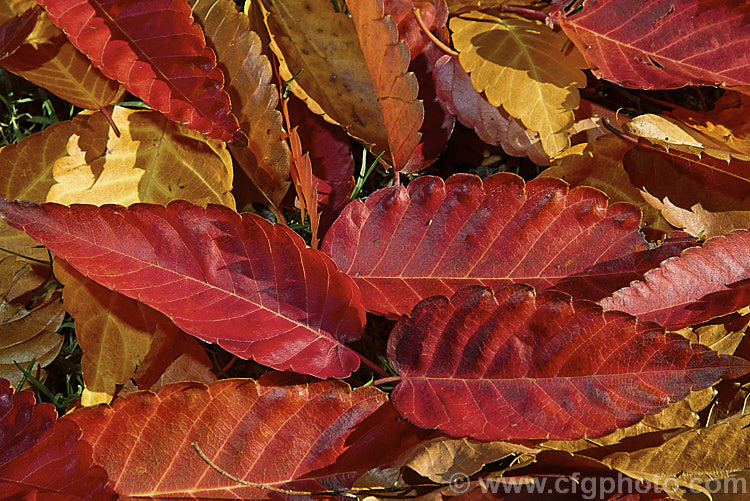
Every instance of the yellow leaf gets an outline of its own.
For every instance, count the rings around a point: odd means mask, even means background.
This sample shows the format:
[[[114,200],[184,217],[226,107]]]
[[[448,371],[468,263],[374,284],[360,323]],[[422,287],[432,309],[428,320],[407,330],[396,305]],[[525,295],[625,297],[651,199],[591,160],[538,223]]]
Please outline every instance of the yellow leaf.
[[[55,331],[61,326],[65,311],[58,292],[27,309],[25,305],[12,300],[13,295],[18,295],[18,291],[12,292],[16,284],[23,281],[25,276],[34,273],[30,265],[19,260],[13,255],[0,260],[0,377],[7,379],[16,387],[23,375],[14,362],[28,369],[34,359],[35,364],[31,371],[33,375],[40,377],[39,367],[43,367],[54,361],[65,339]]]
[[[677,494],[677,486],[698,489],[708,480],[723,478],[750,467],[750,415],[739,415],[725,422],[700,429],[686,431],[671,438],[662,445],[630,452],[621,452],[609,455],[602,460],[603,463],[620,471],[633,478],[647,480],[663,487],[669,494]]]
[[[112,203],[127,205],[136,202],[167,203],[172,200],[183,199],[199,204],[220,203],[234,208],[234,198],[230,192],[232,185],[232,160],[224,143],[207,137],[169,120],[159,113],[151,111],[136,111],[116,106],[111,115],[122,136],[117,137],[102,113],[95,113],[88,119],[88,128],[71,136],[68,146],[68,155],[55,162],[53,175],[57,183],[51,187],[46,201],[66,204],[79,203],[105,204]]]
[[[485,93],[491,104],[502,107],[511,115],[521,120],[526,127],[539,133],[545,151],[552,159],[567,148],[569,140],[565,132],[574,122],[573,110],[578,107],[580,99],[578,89],[585,86],[586,78],[581,68],[586,68],[585,61],[563,34],[554,32],[540,21],[510,16],[497,16],[481,12],[472,12],[453,18],[450,23],[454,45],[460,53],[459,59],[461,64],[471,76],[472,83],[477,90]]]
[[[67,310],[75,319],[76,335],[83,352],[81,363],[85,387],[80,405],[87,406],[111,402],[117,384],[123,384],[135,375],[137,369],[148,353],[157,329],[178,331],[171,321],[162,314],[135,300],[109,290],[84,277],[63,260],[55,259],[55,274],[59,281],[64,284],[63,297]]]
[[[55,123],[42,132],[26,137],[16,145],[10,145],[0,148],[0,197],[8,199],[18,199],[39,202],[44,202],[50,189],[55,183],[52,173],[54,162],[65,155],[68,138],[73,134],[78,133],[85,127],[85,116],[71,121]],[[25,233],[10,227],[0,219],[0,247],[37,259],[47,259],[47,252]],[[8,255],[0,251],[0,256]]]

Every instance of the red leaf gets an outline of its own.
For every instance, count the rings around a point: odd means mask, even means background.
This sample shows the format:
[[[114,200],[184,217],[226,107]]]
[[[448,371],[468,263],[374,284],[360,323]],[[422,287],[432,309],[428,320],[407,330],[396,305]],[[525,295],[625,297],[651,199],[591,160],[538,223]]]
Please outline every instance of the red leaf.
[[[521,177],[503,172],[489,177],[483,182],[476,176],[457,174],[444,181],[431,175],[418,178],[408,185],[381,189],[368,197],[366,202],[356,201],[347,206],[325,237],[322,248],[342,270],[353,278],[361,290],[365,308],[370,312],[393,315],[406,314],[422,299],[437,294],[449,295],[466,285],[481,284],[496,290],[511,283],[528,283],[541,290],[554,287],[579,298],[597,300],[636,280],[664,259],[675,255],[694,241],[683,234],[652,251],[638,230],[640,211],[632,205],[621,203],[609,205],[604,194],[592,188],[581,187],[570,190],[562,180],[541,177],[525,185]]]
[[[182,330],[205,341],[217,343],[228,351],[278,369],[289,369],[323,378],[349,376],[359,365],[359,357],[342,343],[359,339],[365,323],[357,287],[321,253],[307,247],[301,238],[286,227],[274,225],[254,214],[238,214],[223,206],[211,205],[204,209],[184,201],[176,201],[165,207],[149,204],[136,204],[129,207],[78,205],[70,206],[0,201],[0,212],[12,226],[24,230],[85,275],[106,287],[138,300],[166,314]]]
[[[78,410],[68,416],[83,429],[84,437],[92,445],[95,460],[107,470],[118,494],[132,496],[260,499],[267,497],[270,492],[238,484],[215,471],[197,453],[190,444],[194,441],[214,464],[244,481],[263,484],[273,488],[324,490],[341,487],[335,478],[313,475],[316,470],[333,465],[341,454],[350,448],[349,438],[359,425],[386,402],[387,395],[372,387],[352,389],[341,381],[320,381],[307,384],[291,384],[278,374],[258,380],[224,379],[208,387],[193,383],[178,383],[164,387],[158,393],[138,392],[116,400],[112,407],[100,406]]]
[[[690,390],[704,389],[723,377],[737,377],[750,370],[750,362],[735,357],[721,356],[701,345],[692,345],[679,335],[667,334],[656,323],[640,322],[621,312],[603,313],[598,305],[585,301],[571,301],[567,295],[552,291],[536,296],[532,287],[515,285],[493,292],[478,286],[463,288],[450,299],[438,296],[420,302],[409,317],[403,317],[395,327],[388,344],[388,359],[402,380],[390,395],[398,411],[417,426],[436,428],[454,436],[471,436],[480,440],[533,439],[573,439],[602,436],[619,427],[628,426],[686,396]]]
[[[747,56],[750,51],[750,4],[744,0],[713,1],[699,0],[653,0],[646,5],[642,0],[599,0],[586,2],[580,11],[566,17],[558,6],[552,14],[568,36],[584,55],[595,75],[629,88],[654,89],[678,88],[687,85],[711,85],[734,86],[750,85],[750,61]]]
[[[33,29],[37,21],[40,11],[39,7],[28,9],[19,15],[12,18],[3,23],[0,27],[0,59],[9,55],[18,49],[24,42]]]
[[[641,319],[655,321],[673,331],[733,312],[750,304],[750,231],[741,230],[724,237],[717,237],[707,240],[702,247],[694,247],[686,250],[679,256],[664,261],[659,268],[646,273],[643,281],[636,282],[600,302],[604,309],[625,311]]]
[[[92,448],[80,438],[81,430],[74,423],[64,420],[56,421],[57,415],[53,405],[47,403],[35,404],[34,392],[28,391],[14,393],[8,381],[0,378],[0,491],[4,499],[115,499],[114,494],[107,485],[107,474],[101,467],[92,465]]]
[[[224,76],[217,67],[214,53],[207,48],[202,31],[193,21],[190,8],[184,0],[136,0],[125,2],[114,0],[38,0],[47,10],[50,20],[63,30],[75,47],[88,56],[96,67],[105,75],[120,82],[130,92],[142,98],[147,105],[162,112],[169,118],[219,140],[230,141],[239,129],[238,121],[230,111],[229,96],[223,89]]]

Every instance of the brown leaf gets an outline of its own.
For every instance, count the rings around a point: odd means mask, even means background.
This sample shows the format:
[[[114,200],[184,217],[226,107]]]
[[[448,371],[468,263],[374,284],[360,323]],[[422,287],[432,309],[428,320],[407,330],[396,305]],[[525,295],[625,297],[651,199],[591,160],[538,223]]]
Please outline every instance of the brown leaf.
[[[667,440],[663,445],[627,453],[616,453],[604,458],[602,462],[636,479],[644,479],[662,486],[669,492],[674,493],[677,486],[700,489],[701,485],[710,480],[723,478],[750,467],[750,434],[748,430],[750,423],[750,416],[738,416],[725,422],[704,428],[684,432]]]
[[[378,108],[377,99],[352,19],[343,13],[337,12],[328,0],[288,0],[283,2],[258,2],[267,11],[266,23],[271,36],[271,47],[278,58],[280,75],[286,82],[293,78],[289,88],[316,114],[323,115],[326,119],[344,127],[348,134],[365,142],[376,152],[385,151],[388,145],[383,118]]]
[[[207,39],[207,43],[217,54],[219,69],[225,73],[225,87],[231,98],[233,112],[237,115],[241,129],[249,139],[247,147],[237,144],[229,146],[234,158],[258,189],[266,195],[275,205],[279,204],[289,188],[290,152],[286,142],[282,140],[282,114],[276,109],[278,102],[278,90],[272,82],[273,72],[267,57],[262,52],[261,39],[250,27],[248,17],[239,13],[234,2],[230,0],[191,0],[193,15],[202,26]]]
[[[611,134],[597,137],[593,143],[583,143],[575,146],[553,161],[552,166],[541,173],[540,176],[556,177],[564,180],[573,187],[585,185],[600,189],[609,197],[610,203],[619,202],[628,202],[640,208],[643,213],[643,222],[650,228],[665,234],[674,229],[660,213],[643,200],[641,193],[631,182],[623,166],[623,157],[633,146]]]
[[[539,450],[522,445],[499,441],[493,442],[481,442],[467,438],[455,439],[440,437],[420,444],[399,461],[400,465],[408,467],[434,482],[444,484],[455,480],[455,474],[470,476],[482,469],[485,464],[496,461],[515,454],[533,457]]]
[[[59,294],[53,294],[49,297],[44,297],[28,310],[23,303],[19,304],[10,299],[12,289],[24,276],[35,273],[30,266],[11,255],[0,260],[0,344],[0,376],[10,381],[14,386],[18,386],[23,375],[14,362],[18,363],[23,368],[31,370],[32,374],[39,376],[39,368],[50,364],[56,357],[62,346],[64,338],[56,332],[62,323],[65,311]]]

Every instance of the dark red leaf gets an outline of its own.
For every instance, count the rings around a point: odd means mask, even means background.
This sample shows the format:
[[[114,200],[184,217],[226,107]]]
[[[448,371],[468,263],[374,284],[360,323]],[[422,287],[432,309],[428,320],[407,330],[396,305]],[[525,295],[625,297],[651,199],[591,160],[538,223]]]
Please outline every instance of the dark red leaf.
[[[521,178],[512,174],[502,173],[488,177],[483,183],[477,176],[457,174],[444,181],[431,175],[418,178],[408,185],[381,189],[362,201],[349,204],[327,234],[321,248],[359,285],[366,310],[375,313],[394,315],[407,314],[420,300],[435,294],[450,295],[465,285],[481,284],[496,290],[511,283],[528,283],[540,289],[556,288],[582,299],[598,300],[642,277],[643,273],[692,244],[693,240],[683,234],[652,250],[639,231],[640,211],[632,205],[621,203],[609,205],[604,194],[592,188],[582,187],[571,189],[560,179],[540,178],[525,184]]]
[[[7,380],[0,379],[0,492],[3,499],[90,499],[97,500],[116,499],[108,484],[107,474],[101,467],[92,465],[92,452],[89,444],[80,439],[81,431],[78,426],[67,420],[58,420],[54,406],[47,403],[35,404],[34,393],[30,391],[14,392]]]
[[[641,0],[598,0],[585,2],[582,10],[566,17],[558,7],[552,13],[565,32],[584,55],[595,75],[629,88],[654,89],[666,89],[692,85],[747,86],[750,82],[750,5],[746,0],[655,0],[645,3]]]
[[[400,414],[419,426],[438,429],[455,436],[470,436],[481,440],[534,439],[573,439],[602,436],[622,426],[628,426],[686,396],[689,391],[708,387],[722,377],[737,377],[750,370],[750,361],[718,354],[701,345],[692,345],[683,337],[666,333],[660,325],[639,321],[621,312],[604,312],[597,304],[574,300],[554,290],[537,296],[529,286],[513,285],[496,292],[477,286],[463,288],[450,299],[438,295],[418,303],[410,317],[403,317],[394,329],[388,344],[388,361],[402,379],[390,396]]]
[[[156,393],[137,392],[116,400],[112,406],[99,406],[77,410],[68,416],[83,429],[84,438],[92,445],[95,460],[107,470],[118,494],[133,496],[256,499],[267,498],[271,492],[239,484],[217,472],[202,459],[190,444],[195,442],[213,464],[244,481],[279,488],[316,491],[349,487],[352,477],[340,479],[341,473],[358,471],[345,464],[337,471],[316,475],[319,470],[334,465],[341,454],[350,449],[352,435],[362,423],[387,401],[387,395],[373,387],[352,389],[341,381],[294,382],[277,373],[256,381],[237,379],[221,380],[208,387],[201,384],[184,382],[166,386]]]
[[[659,322],[669,329],[675,330],[730,313],[750,304],[750,231],[743,230],[735,232],[725,237],[717,237],[707,240],[702,247],[695,247],[685,250],[680,256],[664,261],[659,268],[646,273],[643,281],[636,282],[600,302],[604,309],[625,311],[642,319]]]
[[[0,27],[0,58],[3,58],[17,50],[24,42],[33,29],[35,25],[40,12],[39,6],[35,6],[34,8],[28,9],[19,15],[12,18],[3,23]]]
[[[167,117],[220,140],[230,141],[239,129],[237,118],[231,113],[228,94],[223,90],[224,76],[217,67],[214,53],[207,48],[201,28],[193,22],[190,8],[185,0],[134,0],[126,2],[114,0],[38,0],[48,13],[50,20],[63,30],[75,47],[88,56],[92,62],[104,75],[120,82],[129,91],[142,98],[147,105],[164,113]]]
[[[136,204],[129,207],[80,205],[70,206],[2,201],[0,212],[9,224],[25,231],[86,276],[106,287],[138,300],[169,316],[176,325],[186,332],[205,341],[217,343],[230,352],[278,369],[287,369],[320,377],[346,377],[359,367],[359,357],[342,343],[358,340],[365,322],[357,287],[322,253],[307,247],[302,239],[287,227],[274,225],[254,214],[238,214],[223,206],[211,204],[205,209],[184,201],[176,201],[165,207],[149,204]]]

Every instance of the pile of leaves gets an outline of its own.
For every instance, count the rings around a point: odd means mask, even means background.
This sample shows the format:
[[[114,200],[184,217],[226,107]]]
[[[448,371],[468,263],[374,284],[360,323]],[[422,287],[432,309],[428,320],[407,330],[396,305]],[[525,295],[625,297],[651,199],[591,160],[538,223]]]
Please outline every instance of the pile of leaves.
[[[84,111],[1,149],[0,315],[0,489],[5,497],[112,498],[414,497],[494,494],[507,499],[599,499],[736,498],[714,486],[717,479],[745,482],[750,476],[750,416],[744,413],[750,344],[743,342],[750,301],[750,176],[750,5],[744,0],[587,0],[580,1],[377,0],[252,0],[241,13],[231,0],[17,0],[0,6],[0,65]],[[715,85],[719,92],[680,91],[681,104],[644,91]],[[569,479],[567,491],[530,491],[535,485]],[[47,392],[52,403],[36,403],[33,391],[13,391],[31,383]],[[582,478],[610,487],[595,491],[569,488]],[[65,372],[67,392],[42,385]]]

